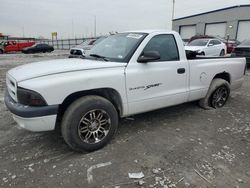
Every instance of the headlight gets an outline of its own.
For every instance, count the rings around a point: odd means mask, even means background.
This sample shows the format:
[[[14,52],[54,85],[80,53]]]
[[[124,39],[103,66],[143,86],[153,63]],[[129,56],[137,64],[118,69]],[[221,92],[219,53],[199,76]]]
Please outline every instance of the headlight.
[[[33,91],[26,89],[18,87],[17,90],[17,98],[19,103],[23,105],[32,106],[46,106],[47,104],[46,102],[40,94],[34,91]]]

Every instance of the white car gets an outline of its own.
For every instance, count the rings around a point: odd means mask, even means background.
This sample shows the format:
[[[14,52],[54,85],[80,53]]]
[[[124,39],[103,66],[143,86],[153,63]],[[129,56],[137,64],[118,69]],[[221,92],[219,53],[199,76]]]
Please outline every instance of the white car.
[[[83,58],[88,51],[95,45],[102,41],[102,40],[106,38],[107,37],[99,37],[101,38],[93,39],[88,39],[81,43],[81,44],[74,46],[70,49],[70,53],[69,58]]]
[[[79,151],[93,151],[106,145],[114,135],[118,127],[119,118],[154,110],[191,101],[199,100],[202,108],[220,108],[224,106],[229,96],[231,90],[241,87],[245,72],[246,58],[210,58],[203,57],[191,60],[187,59],[182,40],[178,33],[173,31],[135,31],[111,35],[93,47],[84,59],[75,59],[53,60],[29,64],[9,70],[6,77],[7,89],[5,100],[6,106],[12,113],[16,122],[23,128],[33,131],[45,131],[54,130],[58,125],[61,130],[63,138],[72,149]]]
[[[225,44],[219,40],[217,39],[197,39],[192,41],[185,46],[185,50],[187,51],[191,51],[196,52],[201,55],[204,56],[224,56],[227,52],[227,48]]]

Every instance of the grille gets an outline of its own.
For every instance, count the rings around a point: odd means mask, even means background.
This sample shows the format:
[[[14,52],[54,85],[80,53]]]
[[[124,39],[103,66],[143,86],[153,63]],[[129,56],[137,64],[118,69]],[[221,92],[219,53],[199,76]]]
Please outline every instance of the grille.
[[[17,89],[17,85],[15,79],[11,77],[11,76],[7,74],[6,79],[6,83],[8,92],[13,100],[17,102],[17,95],[16,93]]]

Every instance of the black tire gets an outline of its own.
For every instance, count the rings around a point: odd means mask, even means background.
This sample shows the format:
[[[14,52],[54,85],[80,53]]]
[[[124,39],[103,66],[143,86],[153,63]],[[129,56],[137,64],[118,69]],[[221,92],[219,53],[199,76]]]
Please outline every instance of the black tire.
[[[224,106],[226,103],[230,95],[230,85],[226,80],[218,78],[215,78],[212,82],[205,98],[201,99],[199,102],[199,106],[203,108],[204,109],[220,108]],[[217,101],[217,102],[221,102],[221,104],[216,103],[216,100],[218,100],[220,99],[215,97],[217,96],[215,96],[218,91],[222,89],[226,92],[225,95],[226,96],[221,96],[223,99],[223,101]]]
[[[201,52],[201,55],[204,56],[205,56],[205,52]]]
[[[225,55],[225,50],[221,50],[220,55],[220,56],[224,57]]]
[[[112,138],[116,132],[118,127],[118,114],[115,108],[111,102],[104,98],[99,96],[85,96],[73,102],[68,108],[64,114],[61,127],[62,135],[65,141],[73,150],[81,152],[88,151],[93,151],[101,148],[105,146]],[[95,139],[101,139],[98,141]],[[93,119],[90,117],[95,117]]]
[[[0,50],[0,54],[3,54],[3,50],[1,48]]]

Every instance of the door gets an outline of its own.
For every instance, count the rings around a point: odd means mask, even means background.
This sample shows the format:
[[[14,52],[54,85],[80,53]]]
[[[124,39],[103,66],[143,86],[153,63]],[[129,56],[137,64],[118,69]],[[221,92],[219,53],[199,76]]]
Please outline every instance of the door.
[[[187,101],[188,94],[187,90],[188,86],[188,64],[187,60],[180,60],[177,45],[174,36],[170,34],[160,34],[162,35],[157,35],[151,38],[140,54],[142,54],[147,51],[157,51],[160,55],[160,59],[156,61],[153,61],[145,63],[132,62],[129,63],[126,69],[126,84],[128,103],[129,110],[129,114],[134,114],[148,111],[172,105],[182,103]]]
[[[181,26],[180,29],[180,34],[182,39],[189,39],[195,35],[196,35],[196,27],[195,25],[192,25],[188,26]]]
[[[207,56],[218,56],[219,54],[219,52],[218,52],[220,49],[219,50],[220,46],[216,45],[216,44],[215,40],[210,40],[210,42],[208,44],[206,52],[207,50],[206,55]]]
[[[35,46],[34,51],[38,53],[38,52],[42,52],[43,48],[42,44],[39,44]]]
[[[206,29],[205,34],[207,35],[214,36],[218,36],[224,38],[226,35],[226,23],[217,23],[213,24],[206,24]]]
[[[241,42],[247,39],[250,39],[250,31],[249,33],[250,25],[250,21],[240,21],[238,26],[237,39],[237,40]]]

